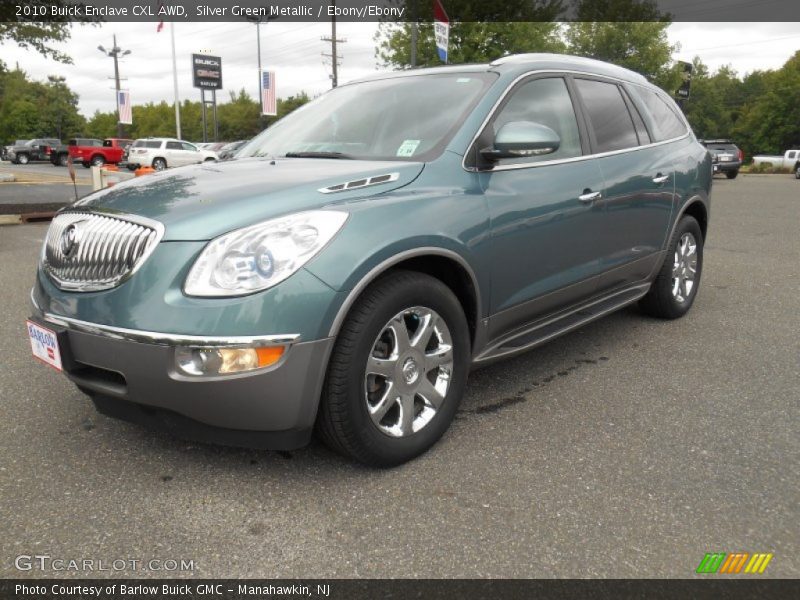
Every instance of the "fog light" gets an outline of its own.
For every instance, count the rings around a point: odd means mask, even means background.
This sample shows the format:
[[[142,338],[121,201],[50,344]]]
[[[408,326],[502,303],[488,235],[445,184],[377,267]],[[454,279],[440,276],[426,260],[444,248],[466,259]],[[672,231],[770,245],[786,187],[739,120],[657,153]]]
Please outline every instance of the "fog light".
[[[196,376],[238,373],[271,366],[277,363],[285,352],[285,346],[269,346],[271,347],[247,348],[202,348],[180,347],[175,350],[176,365],[183,373]]]

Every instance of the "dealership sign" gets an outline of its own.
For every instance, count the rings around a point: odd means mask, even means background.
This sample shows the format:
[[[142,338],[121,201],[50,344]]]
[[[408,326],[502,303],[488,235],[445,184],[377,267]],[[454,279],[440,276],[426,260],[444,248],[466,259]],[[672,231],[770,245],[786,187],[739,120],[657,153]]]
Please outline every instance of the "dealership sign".
[[[197,54],[192,54],[192,62],[193,86],[196,88],[213,90],[222,89],[222,80],[221,57]]]

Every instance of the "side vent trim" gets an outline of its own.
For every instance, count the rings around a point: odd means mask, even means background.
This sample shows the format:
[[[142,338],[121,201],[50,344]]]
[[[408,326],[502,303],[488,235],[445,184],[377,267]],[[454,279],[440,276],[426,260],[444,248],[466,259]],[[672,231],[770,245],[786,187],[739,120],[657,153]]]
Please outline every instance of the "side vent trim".
[[[318,189],[319,192],[325,194],[352,190],[392,182],[399,179],[399,172],[372,176],[368,178],[363,178],[342,183]]]

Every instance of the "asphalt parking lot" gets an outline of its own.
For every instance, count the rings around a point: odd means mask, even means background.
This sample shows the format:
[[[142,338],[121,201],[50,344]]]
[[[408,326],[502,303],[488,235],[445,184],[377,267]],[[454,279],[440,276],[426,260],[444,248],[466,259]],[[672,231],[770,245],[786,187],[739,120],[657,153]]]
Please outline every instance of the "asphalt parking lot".
[[[302,451],[279,453],[223,448],[183,442],[96,414],[91,403],[60,374],[32,360],[24,325],[35,266],[46,224],[0,227],[0,330],[5,354],[0,362],[0,577],[100,575],[239,577],[691,577],[706,552],[773,552],[765,577],[799,577],[800,419],[800,233],[800,183],[789,176],[742,176],[735,180],[716,178],[701,290],[692,311],[681,321],[648,320],[631,307],[522,356],[472,373],[459,416],[444,439],[426,455],[400,468],[380,472],[351,464],[316,443]],[[35,553],[70,559],[193,560],[194,571],[82,573],[16,570],[14,558]]]

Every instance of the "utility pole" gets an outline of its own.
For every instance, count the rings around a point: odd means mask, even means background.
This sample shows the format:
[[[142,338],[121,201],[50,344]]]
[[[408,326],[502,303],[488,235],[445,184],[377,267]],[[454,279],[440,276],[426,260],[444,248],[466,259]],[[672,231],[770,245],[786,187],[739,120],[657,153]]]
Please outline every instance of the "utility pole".
[[[118,120],[117,129],[118,137],[123,139],[123,126],[120,117],[119,97],[120,87],[120,80],[118,62],[119,56],[124,56],[130,54],[130,50],[123,51],[116,43],[116,36],[114,33],[113,38],[113,48],[110,50],[106,50],[102,45],[98,46],[98,50],[110,57],[112,57],[114,62],[115,98]]]
[[[339,61],[337,49],[337,43],[345,43],[347,39],[341,38],[337,38],[336,29],[336,17],[333,13],[331,22],[332,28],[331,37],[323,37],[321,41],[330,42],[331,44],[331,53],[329,54],[323,53],[323,56],[330,58],[332,63],[332,75],[331,73],[332,89],[338,86],[338,71]],[[335,0],[331,0],[331,6],[335,7]]]

